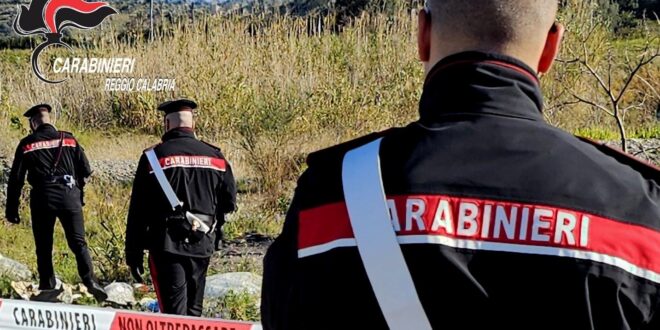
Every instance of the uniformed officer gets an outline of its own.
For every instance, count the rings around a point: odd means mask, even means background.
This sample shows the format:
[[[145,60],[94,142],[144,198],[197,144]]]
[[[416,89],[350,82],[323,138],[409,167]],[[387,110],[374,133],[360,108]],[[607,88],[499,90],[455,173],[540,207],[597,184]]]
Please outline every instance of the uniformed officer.
[[[426,77],[419,107],[419,119],[407,126],[376,133],[309,155],[307,171],[301,176],[282,231],[265,256],[262,306],[262,322],[265,330],[328,329],[660,329],[660,171],[654,167],[562,131],[545,122],[539,75],[549,70],[558,52],[563,29],[555,20],[558,8],[557,0],[427,0],[428,8],[419,12],[418,46]]]
[[[133,276],[140,282],[143,271],[144,250],[149,250],[149,266],[162,313],[201,316],[206,274],[210,259],[220,238],[225,214],[235,211],[236,199],[236,187],[230,164],[226,161],[220,149],[197,139],[194,130],[193,112],[198,105],[192,101],[183,99],[163,103],[157,109],[165,113],[165,132],[161,143],[147,150],[140,159],[133,186],[126,231],[126,259]],[[159,166],[162,170],[163,178],[159,183]]]
[[[56,218],[60,219],[69,247],[75,255],[79,274],[84,284],[97,300],[102,301],[108,298],[102,287],[96,282],[91,258],[85,238],[84,222],[82,210],[85,181],[92,173],[89,163],[83,149],[71,133],[57,130],[51,123],[50,114],[53,108],[47,104],[40,104],[31,108],[23,115],[29,119],[30,126],[33,132],[22,140],[17,148],[8,184],[6,214],[8,221],[15,224],[20,223],[19,212],[19,202],[26,174],[28,181],[32,187],[30,198],[32,225],[35,240],[39,277],[39,290],[55,290],[56,282],[52,261],[53,234]]]

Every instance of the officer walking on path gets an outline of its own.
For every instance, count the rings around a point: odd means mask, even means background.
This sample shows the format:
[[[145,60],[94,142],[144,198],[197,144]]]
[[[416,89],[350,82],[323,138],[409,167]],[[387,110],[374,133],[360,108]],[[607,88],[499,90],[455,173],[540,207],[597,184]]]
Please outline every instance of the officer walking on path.
[[[577,138],[544,122],[543,101],[538,75],[548,72],[557,54],[564,28],[555,21],[559,3],[555,0],[427,0],[427,8],[419,12],[418,50],[427,74],[419,107],[419,120],[406,126],[376,133],[309,155],[307,171],[301,177],[282,232],[265,256],[262,313],[263,329],[600,329],[660,329],[660,170],[596,143]]]
[[[230,164],[225,159],[220,149],[197,139],[194,130],[193,111],[198,105],[191,100],[176,100],[161,104],[158,109],[165,113],[165,133],[160,144],[146,150],[140,159],[133,187],[126,229],[126,260],[133,275],[138,281],[142,281],[144,250],[149,250],[149,267],[162,312],[170,314],[201,316],[206,274],[210,259],[221,239],[221,231],[225,214],[235,211],[236,187]]]
[[[6,211],[6,217],[9,222],[16,224],[20,223],[19,212],[20,198],[26,174],[32,189],[30,195],[30,204],[33,230],[36,248],[40,290],[56,290],[56,280],[52,260],[53,236],[56,217],[61,221],[69,247],[75,255],[79,274],[84,284],[99,302],[108,298],[104,290],[97,282],[94,275],[92,262],[85,238],[84,222],[82,210],[85,181],[92,173],[89,163],[83,149],[71,133],[57,130],[51,123],[50,114],[53,108],[46,103],[31,108],[23,115],[29,118],[30,126],[33,132],[22,140],[17,147],[8,185]]]

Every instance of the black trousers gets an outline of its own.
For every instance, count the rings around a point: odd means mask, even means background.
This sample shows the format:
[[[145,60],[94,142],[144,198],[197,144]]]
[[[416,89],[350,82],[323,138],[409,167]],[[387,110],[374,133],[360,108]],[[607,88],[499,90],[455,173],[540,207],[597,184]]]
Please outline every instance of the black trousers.
[[[56,218],[59,218],[65,233],[68,245],[71,250],[74,254],[76,259],[78,272],[84,284],[87,284],[94,280],[94,275],[92,262],[85,238],[84,221],[81,209],[73,210],[51,210],[32,203],[31,211],[32,219],[32,227],[35,240],[37,259],[39,278],[39,288],[43,290],[55,288],[56,282],[52,260],[53,240],[54,229]]]
[[[195,316],[201,316],[203,307],[204,291],[206,283],[206,274],[208,269],[210,258],[198,258],[176,255],[168,253],[158,252],[160,253],[150,253],[149,260],[149,265],[153,283],[157,294],[161,312],[168,314]]]

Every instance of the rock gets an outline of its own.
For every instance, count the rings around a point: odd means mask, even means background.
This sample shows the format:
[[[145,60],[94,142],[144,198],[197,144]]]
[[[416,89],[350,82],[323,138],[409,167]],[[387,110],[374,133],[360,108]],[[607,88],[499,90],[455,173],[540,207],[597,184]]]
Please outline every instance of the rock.
[[[21,263],[9,258],[0,255],[0,277],[8,279],[12,281],[30,281],[33,275],[27,266]]]
[[[94,170],[94,177],[98,178],[103,181],[127,184],[132,183],[137,165],[137,160],[133,161],[123,160],[115,160],[111,161],[105,160],[101,160],[97,161],[91,161],[91,165]]]
[[[114,282],[104,288],[108,296],[107,302],[108,302],[122,306],[128,306],[136,304],[133,287],[129,284],[121,282]]]
[[[660,139],[627,139],[628,149],[628,153],[641,159],[655,164],[660,164]],[[612,141],[605,144],[615,148],[620,149],[621,147],[619,141]]]
[[[214,275],[206,278],[205,299],[213,299],[222,298],[232,291],[235,292],[246,292],[252,295],[260,295],[261,289],[262,277],[251,273],[244,272],[242,273],[229,273]]]

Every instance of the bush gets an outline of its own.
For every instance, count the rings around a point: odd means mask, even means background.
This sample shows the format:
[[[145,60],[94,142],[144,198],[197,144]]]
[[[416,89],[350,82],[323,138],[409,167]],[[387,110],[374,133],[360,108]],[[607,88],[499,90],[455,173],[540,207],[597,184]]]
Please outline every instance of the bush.
[[[205,300],[204,316],[208,317],[225,319],[230,320],[253,321],[258,322],[260,319],[259,302],[259,297],[245,292],[229,292],[226,296],[221,299]]]

